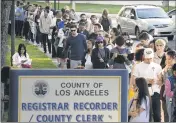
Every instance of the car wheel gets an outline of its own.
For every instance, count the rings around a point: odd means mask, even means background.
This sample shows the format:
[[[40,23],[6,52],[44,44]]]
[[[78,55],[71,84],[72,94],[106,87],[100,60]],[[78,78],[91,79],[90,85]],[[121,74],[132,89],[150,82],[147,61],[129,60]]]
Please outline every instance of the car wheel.
[[[118,24],[117,29],[120,33],[121,35],[122,33],[122,31],[120,25],[119,26]]]
[[[135,28],[135,33],[136,39],[139,39],[140,32],[138,27]]]

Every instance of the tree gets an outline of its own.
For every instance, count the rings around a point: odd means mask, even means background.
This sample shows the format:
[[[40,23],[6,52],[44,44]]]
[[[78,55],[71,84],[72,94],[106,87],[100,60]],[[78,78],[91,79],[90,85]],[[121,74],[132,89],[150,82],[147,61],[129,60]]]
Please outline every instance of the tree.
[[[12,2],[13,1],[7,0],[2,0],[1,3],[1,66],[4,66],[5,64],[6,54],[8,49],[7,45],[8,31],[9,18]]]

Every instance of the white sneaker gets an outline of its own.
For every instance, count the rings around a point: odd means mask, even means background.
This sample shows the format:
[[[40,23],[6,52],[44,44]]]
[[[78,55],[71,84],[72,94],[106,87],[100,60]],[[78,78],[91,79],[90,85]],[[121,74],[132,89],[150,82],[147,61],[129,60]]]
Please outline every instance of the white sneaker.
[[[34,40],[34,46],[37,46],[37,44]]]

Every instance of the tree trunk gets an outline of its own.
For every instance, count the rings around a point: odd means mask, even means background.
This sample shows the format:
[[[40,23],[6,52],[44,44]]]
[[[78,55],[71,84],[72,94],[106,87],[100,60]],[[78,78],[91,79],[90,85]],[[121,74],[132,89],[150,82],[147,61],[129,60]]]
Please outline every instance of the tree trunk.
[[[7,44],[8,34],[8,30],[9,18],[12,2],[13,1],[7,0],[2,0],[1,3],[1,66],[4,66],[5,64],[6,54],[8,49]]]

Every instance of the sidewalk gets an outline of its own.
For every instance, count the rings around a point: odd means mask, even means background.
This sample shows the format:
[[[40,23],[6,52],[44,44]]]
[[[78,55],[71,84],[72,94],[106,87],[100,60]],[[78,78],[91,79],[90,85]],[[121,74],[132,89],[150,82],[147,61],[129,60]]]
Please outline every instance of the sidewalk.
[[[56,68],[58,64],[57,63],[57,59],[56,58],[52,58],[52,54],[49,54],[48,52],[44,54],[46,55],[46,56],[51,59],[54,64],[55,66],[56,64]],[[42,52],[44,52],[43,48],[40,44],[39,46],[35,46]],[[28,42],[29,44],[34,45],[32,42]]]

